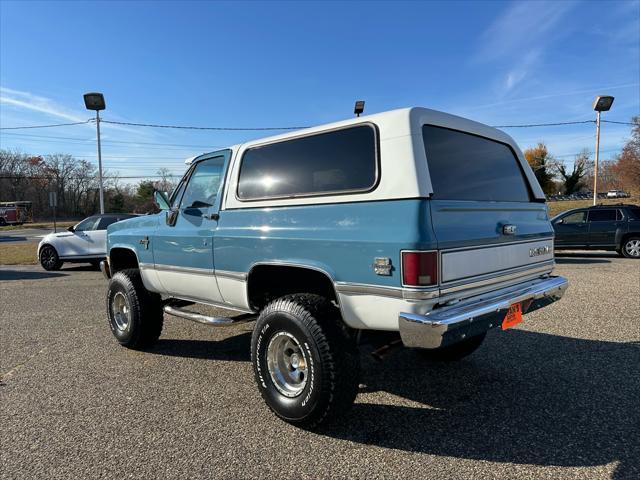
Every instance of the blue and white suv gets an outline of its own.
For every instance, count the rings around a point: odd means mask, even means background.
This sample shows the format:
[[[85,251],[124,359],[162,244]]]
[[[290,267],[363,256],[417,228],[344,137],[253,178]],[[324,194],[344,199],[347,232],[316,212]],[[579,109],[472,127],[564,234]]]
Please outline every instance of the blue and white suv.
[[[453,360],[468,355],[478,347],[489,329],[511,327],[522,320],[522,315],[560,299],[568,285],[566,279],[553,275],[553,229],[548,218],[544,195],[515,141],[503,132],[463,118],[423,108],[410,107],[252,141],[195,158],[171,197],[155,194],[162,212],[113,224],[108,231],[107,260],[101,267],[110,280],[107,297],[108,315],[113,334],[124,347],[145,348],[157,340],[162,330],[163,312],[212,325],[225,325],[257,315],[250,348],[258,389],[269,406],[281,419],[309,429],[345,411],[353,403],[358,387],[359,359],[357,345],[363,331],[398,332],[404,346],[420,349],[431,358]],[[246,314],[232,318],[209,317],[184,308],[193,303],[213,305]]]

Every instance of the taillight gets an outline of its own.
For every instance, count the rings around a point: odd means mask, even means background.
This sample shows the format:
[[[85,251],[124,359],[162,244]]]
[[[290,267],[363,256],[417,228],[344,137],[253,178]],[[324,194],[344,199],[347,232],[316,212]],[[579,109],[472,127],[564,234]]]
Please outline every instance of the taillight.
[[[434,251],[424,252],[403,251],[402,254],[402,269],[403,285],[408,286],[429,286],[438,284],[438,253]]]

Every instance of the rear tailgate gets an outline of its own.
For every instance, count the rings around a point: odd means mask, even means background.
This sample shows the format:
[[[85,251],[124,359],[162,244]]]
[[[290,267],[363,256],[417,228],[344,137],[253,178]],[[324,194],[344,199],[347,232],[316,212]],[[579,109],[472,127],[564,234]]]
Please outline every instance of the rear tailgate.
[[[523,275],[527,275],[536,271],[543,273],[553,268],[553,230],[547,219],[546,205],[539,203],[522,204],[506,202],[491,203],[459,201],[434,200],[430,202],[434,230],[440,252],[441,287],[444,289],[455,284],[468,283],[485,280],[489,277],[497,277],[509,275],[515,279]],[[506,226],[508,231],[515,228],[514,234],[504,234]]]
[[[540,187],[529,184],[523,168],[528,168],[518,156],[513,146],[493,138],[437,126],[424,125],[422,130],[426,156],[433,192],[430,203],[432,225],[440,253],[440,284],[442,293],[476,287],[478,283],[486,284],[504,281],[518,282],[528,275],[548,273],[553,267],[553,231],[544,201],[534,198],[533,190]]]

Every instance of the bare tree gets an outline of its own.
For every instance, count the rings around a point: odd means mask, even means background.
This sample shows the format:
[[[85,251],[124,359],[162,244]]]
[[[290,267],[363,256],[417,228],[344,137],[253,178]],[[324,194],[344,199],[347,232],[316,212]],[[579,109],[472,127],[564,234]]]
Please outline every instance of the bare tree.
[[[582,181],[587,174],[589,169],[589,161],[590,163],[589,151],[586,149],[579,153],[575,158],[572,170],[570,174],[566,166],[563,164],[558,164],[557,169],[559,174],[563,179],[565,194],[569,195],[579,190],[583,185]]]
[[[163,192],[171,192],[175,187],[176,183],[170,170],[165,167],[161,167],[156,173],[161,179],[155,183],[155,188]]]

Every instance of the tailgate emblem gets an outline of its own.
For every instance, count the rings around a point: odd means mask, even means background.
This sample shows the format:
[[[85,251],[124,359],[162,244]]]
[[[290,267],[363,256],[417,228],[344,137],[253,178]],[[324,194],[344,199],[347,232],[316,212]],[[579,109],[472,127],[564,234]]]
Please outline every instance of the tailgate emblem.
[[[515,234],[517,229],[516,225],[510,225],[508,224],[503,226],[502,231],[504,235],[513,235]]]
[[[531,248],[529,250],[529,257],[534,257],[548,254],[552,251],[551,250],[550,246],[547,245],[547,246]]]

